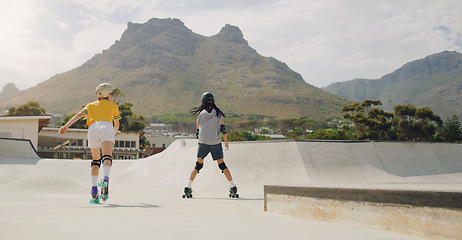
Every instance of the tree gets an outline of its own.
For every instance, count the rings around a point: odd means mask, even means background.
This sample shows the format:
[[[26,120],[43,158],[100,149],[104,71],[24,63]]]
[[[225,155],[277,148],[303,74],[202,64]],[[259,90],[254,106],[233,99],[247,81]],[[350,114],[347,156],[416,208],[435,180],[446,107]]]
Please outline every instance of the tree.
[[[314,133],[309,135],[308,138],[309,139],[331,140],[345,140],[345,138],[342,131],[338,131],[333,129],[318,129],[320,130],[316,130]]]
[[[228,142],[229,141],[248,141],[267,140],[271,140],[271,138],[265,136],[259,135],[253,135],[251,132],[247,131],[230,131],[227,135]]]
[[[46,115],[46,111],[45,109],[40,107],[39,103],[31,101],[26,104],[21,105],[18,107],[10,107],[8,113],[5,115],[10,116],[35,116]]]
[[[145,149],[148,145],[149,147],[150,143],[145,136],[142,136],[139,140],[139,148],[141,149]]]
[[[417,108],[411,104],[405,105],[398,105],[394,107],[396,121],[394,121],[397,138],[401,140],[413,140],[428,141],[433,140],[436,132],[437,128],[442,126],[443,121],[441,119],[438,115],[433,113],[432,110],[427,107]]]
[[[461,124],[458,119],[457,115],[453,115],[452,119],[448,117],[444,122],[442,129],[442,135],[445,141],[448,142],[457,142],[462,140],[462,133]]]
[[[234,141],[250,141],[251,134],[249,132],[241,131],[231,131],[228,133],[227,140],[231,142]]]
[[[382,105],[380,100],[366,100],[361,103],[357,102],[352,104],[344,106],[341,111],[345,113],[343,116],[344,118],[352,121],[355,125],[356,131],[353,135],[356,140],[361,140],[368,139],[377,140],[390,139],[391,137],[390,131],[392,127],[393,119],[393,114],[385,111],[376,106]]]
[[[88,128],[86,124],[86,119],[84,118],[79,118],[72,126],[73,128],[82,129],[86,129]],[[64,126],[70,119],[76,115],[77,114],[70,114],[65,116],[62,123],[61,122],[61,126]]]
[[[145,118],[145,117],[141,115],[137,115],[132,112],[131,108],[134,104],[127,102],[126,102],[121,105],[119,105],[119,110],[121,118],[119,121],[120,125],[120,130],[125,131],[139,131],[144,130],[145,126],[142,122]]]

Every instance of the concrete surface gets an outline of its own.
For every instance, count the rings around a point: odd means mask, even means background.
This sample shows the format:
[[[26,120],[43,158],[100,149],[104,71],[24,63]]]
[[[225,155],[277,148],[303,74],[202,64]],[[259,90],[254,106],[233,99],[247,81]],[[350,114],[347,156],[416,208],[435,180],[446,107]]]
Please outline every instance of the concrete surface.
[[[280,213],[309,218],[315,220],[350,223],[354,222],[397,232],[401,232],[436,239],[462,239],[462,191],[457,192],[416,190],[403,190],[367,189],[344,188],[273,186],[265,185],[264,190],[265,194],[264,201],[265,211]]]
[[[392,143],[278,142],[231,143],[229,150],[225,152],[225,160],[239,188],[240,199],[228,199],[228,182],[209,155],[206,159],[204,166],[193,185],[193,199],[182,199],[183,189],[195,164],[197,147],[196,140],[178,140],[160,154],[134,161],[115,161],[111,173],[110,198],[106,203],[90,206],[90,161],[42,159],[36,162],[11,163],[19,158],[4,155],[3,149],[0,158],[0,239],[236,239],[426,239],[415,235],[390,232],[383,228],[354,223],[333,223],[264,212],[264,202],[263,185],[326,186],[348,185],[368,188],[409,188],[446,189],[450,191],[461,186],[462,168],[457,158],[462,152],[459,145],[430,144],[426,146],[411,144],[397,145],[397,151]]]

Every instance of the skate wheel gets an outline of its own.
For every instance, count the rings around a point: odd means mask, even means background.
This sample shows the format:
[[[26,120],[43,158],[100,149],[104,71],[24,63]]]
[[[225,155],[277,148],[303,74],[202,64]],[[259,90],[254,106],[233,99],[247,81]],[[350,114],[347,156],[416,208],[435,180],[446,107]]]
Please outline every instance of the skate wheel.
[[[182,195],[182,198],[185,198],[186,196],[187,195]]]
[[[192,198],[194,196],[191,194],[190,193],[189,198]]]
[[[101,183],[97,183],[97,186],[100,187],[101,187]]]
[[[239,194],[236,194],[236,198],[239,198]]]

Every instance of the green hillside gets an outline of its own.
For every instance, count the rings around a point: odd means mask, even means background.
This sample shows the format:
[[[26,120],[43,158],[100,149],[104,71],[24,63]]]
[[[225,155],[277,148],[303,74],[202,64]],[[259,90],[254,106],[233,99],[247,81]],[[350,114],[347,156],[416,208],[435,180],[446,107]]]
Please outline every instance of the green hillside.
[[[428,107],[444,118],[449,117],[455,114],[460,118],[462,117],[462,95],[460,94],[462,89],[462,54],[457,52],[451,52],[445,51],[425,58],[410,62],[393,72],[375,80],[359,79],[332,84],[322,89],[330,93],[345,97],[350,100],[361,102],[366,99],[380,99],[388,109],[397,104],[412,104],[418,107]]]
[[[22,92],[19,96],[5,102],[4,106],[18,105],[32,100],[37,101],[50,113],[71,113],[80,110],[82,105],[95,99],[94,89],[100,82],[110,82],[126,96],[118,101],[134,103],[133,112],[147,116],[166,114],[184,113],[189,109],[200,104],[200,98],[203,92],[210,91],[214,93],[218,105],[226,112],[241,114],[259,114],[281,118],[305,116],[314,119],[322,119],[332,116],[339,116],[341,107],[348,104],[348,100],[328,93],[306,83],[300,75],[289,68],[286,64],[271,57],[263,57],[250,47],[238,27],[226,24],[217,35],[206,37],[192,32],[179,19],[152,19],[142,24],[129,23],[120,40],[79,67],[53,77],[37,86]]]

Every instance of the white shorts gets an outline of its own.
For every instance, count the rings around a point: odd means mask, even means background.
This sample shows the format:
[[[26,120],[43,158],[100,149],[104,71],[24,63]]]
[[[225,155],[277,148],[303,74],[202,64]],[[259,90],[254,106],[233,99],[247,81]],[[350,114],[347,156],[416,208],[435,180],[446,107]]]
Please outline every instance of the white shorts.
[[[115,143],[115,138],[114,129],[112,123],[103,121],[97,121],[99,122],[94,122],[90,125],[87,136],[88,142],[88,146],[91,148],[99,148],[101,147],[101,143],[105,141],[110,141],[114,143]]]

